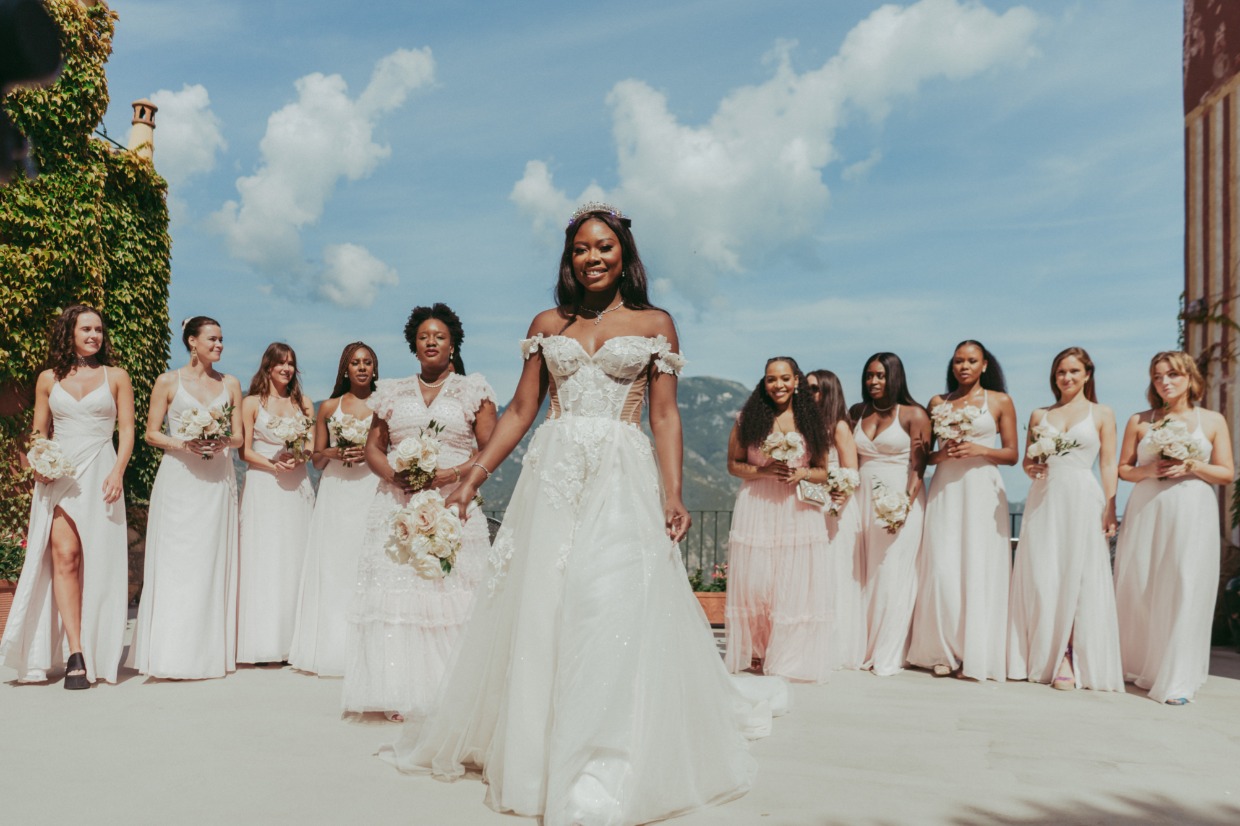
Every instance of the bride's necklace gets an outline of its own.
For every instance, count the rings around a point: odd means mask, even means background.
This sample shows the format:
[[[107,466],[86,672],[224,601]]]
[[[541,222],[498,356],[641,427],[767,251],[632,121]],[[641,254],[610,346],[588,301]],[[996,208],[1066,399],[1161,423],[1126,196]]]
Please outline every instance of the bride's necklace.
[[[96,364],[96,360],[94,356],[83,356],[75,354],[75,367],[79,368],[90,367],[94,367]]]
[[[878,413],[884,413],[890,411],[894,406],[894,402],[886,407],[882,408],[878,407],[871,399],[870,406],[872,410]]]
[[[429,388],[437,388],[443,385],[450,377],[453,374],[449,371],[444,377],[437,382],[432,383],[427,381],[418,373],[418,378],[422,385]]]
[[[594,322],[596,326],[601,323],[603,316],[624,306],[624,302],[622,297],[615,305],[601,311],[583,307],[579,307],[579,312],[588,312],[594,314]]]

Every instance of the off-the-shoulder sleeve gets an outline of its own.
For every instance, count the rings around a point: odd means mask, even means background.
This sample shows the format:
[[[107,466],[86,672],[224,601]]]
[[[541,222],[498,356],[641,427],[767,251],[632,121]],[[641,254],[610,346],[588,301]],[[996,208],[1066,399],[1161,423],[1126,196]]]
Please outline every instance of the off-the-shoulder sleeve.
[[[489,401],[493,404],[498,404],[493,390],[483,375],[479,373],[473,373],[464,377],[464,381],[460,383],[459,397],[468,422],[472,425],[478,410],[484,402]]]
[[[524,359],[528,360],[530,356],[539,351],[542,345],[543,334],[539,333],[532,337],[520,341],[520,348]]]
[[[664,336],[660,335],[654,341],[653,357],[656,369],[665,374],[679,375],[686,364],[685,358],[680,354],[672,351],[669,343]]]
[[[366,400],[367,406],[377,415],[385,421],[389,419],[393,411],[398,393],[397,380],[393,379],[381,379],[376,382],[376,388]]]

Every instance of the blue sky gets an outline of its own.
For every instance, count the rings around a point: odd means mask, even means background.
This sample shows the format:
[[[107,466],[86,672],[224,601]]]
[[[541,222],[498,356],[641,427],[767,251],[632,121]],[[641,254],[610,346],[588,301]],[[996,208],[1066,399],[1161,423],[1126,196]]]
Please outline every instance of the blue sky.
[[[341,346],[359,338],[374,344],[387,377],[413,372],[400,330],[412,305],[442,300],[456,308],[466,325],[465,360],[507,397],[520,370],[516,345],[533,314],[549,305],[563,222],[583,195],[607,197],[629,212],[660,303],[676,314],[691,373],[755,382],[770,354],[792,354],[805,369],[833,368],[855,401],[863,359],[876,350],[900,352],[920,401],[939,391],[954,343],[979,338],[1002,360],[1021,421],[1050,398],[1047,376],[1052,355],[1074,343],[1089,349],[1097,364],[1100,397],[1123,419],[1142,407],[1148,357],[1175,344],[1177,300],[1182,288],[1183,184],[1180,4],[1094,1],[1018,3],[933,0],[888,6],[867,2],[636,2],[607,7],[566,3],[212,2],[112,0],[120,16],[108,75],[113,103],[104,123],[123,142],[134,98],[151,97],[158,103],[155,164],[169,178],[173,217],[172,317],[204,313],[222,320],[228,345],[223,367],[247,381],[268,341],[285,340],[297,349],[306,385],[317,398],[328,392]],[[1024,498],[1023,476],[1007,473],[1012,498]]]

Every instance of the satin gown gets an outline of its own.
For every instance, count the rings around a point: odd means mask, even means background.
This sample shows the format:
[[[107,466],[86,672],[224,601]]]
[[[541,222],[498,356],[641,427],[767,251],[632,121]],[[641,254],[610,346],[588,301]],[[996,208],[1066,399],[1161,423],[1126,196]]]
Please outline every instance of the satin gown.
[[[1149,698],[1159,702],[1182,698],[1191,700],[1208,676],[1212,622],[1218,587],[1221,546],[1218,503],[1214,486],[1194,476],[1171,479],[1148,478],[1136,484],[1125,508],[1115,559],[1115,584],[1124,679],[1148,691]],[[1142,466],[1157,462],[1160,456],[1146,435],[1138,444],[1138,463]],[[1199,411],[1194,437],[1200,443],[1207,462],[1213,450],[1201,427]]]
[[[75,473],[47,484],[35,483],[27,539],[27,551],[0,647],[0,658],[17,671],[19,682],[42,682],[65,661],[64,634],[52,589],[52,563],[49,539],[55,510],[59,508],[75,523],[82,547],[81,639],[88,680],[115,683],[122,655],[128,597],[127,529],[124,497],[108,505],[103,498],[103,485],[117,459],[112,440],[117,412],[104,367],[103,383],[77,400],[56,381],[48,397],[52,421],[52,437],[75,468]]]
[[[1071,641],[1073,670],[1076,687],[1110,691],[1123,691],[1118,629],[1109,548],[1101,526],[1107,500],[1093,470],[1101,446],[1091,404],[1088,415],[1060,435],[1078,442],[1079,447],[1046,460],[1047,476],[1032,483],[1025,508],[1011,585],[1009,612],[1008,678],[1051,684]]]

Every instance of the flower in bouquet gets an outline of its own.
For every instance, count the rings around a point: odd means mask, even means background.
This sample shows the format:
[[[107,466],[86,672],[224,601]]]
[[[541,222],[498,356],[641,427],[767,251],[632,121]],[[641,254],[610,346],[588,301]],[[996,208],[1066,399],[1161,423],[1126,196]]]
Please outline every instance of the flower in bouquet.
[[[58,442],[36,435],[27,454],[27,458],[32,469],[40,475],[52,481],[75,474],[76,468],[66,457]]]
[[[1182,463],[1192,460],[1201,460],[1205,455],[1200,443],[1184,422],[1167,415],[1151,427],[1149,434],[1150,441],[1158,450],[1162,459]]]
[[[854,469],[836,466],[828,468],[825,486],[830,493],[838,493],[848,496],[855,491],[860,481],[859,473]],[[827,511],[830,516],[840,516],[840,505],[833,498],[828,506]]]
[[[438,468],[438,459],[441,446],[436,436],[445,428],[432,420],[418,434],[403,439],[390,454],[389,461],[398,474],[404,476],[415,491],[425,490],[431,483]]]
[[[235,406],[229,403],[223,406],[215,405],[208,407],[192,406],[182,411],[177,418],[174,436],[190,441],[210,441],[230,439],[232,435],[232,419]],[[201,459],[213,459],[213,453],[205,452],[201,454]]]
[[[307,457],[307,448],[314,429],[314,419],[304,415],[293,415],[284,417],[272,417],[269,421],[268,427],[273,436],[283,442],[284,446],[294,457],[296,461],[304,461]]]
[[[785,433],[774,430],[764,441],[760,448],[761,452],[775,461],[789,463],[803,456],[805,452],[805,442],[800,433],[793,431]]]
[[[328,428],[337,446],[342,449],[364,445],[368,436],[369,426],[366,421],[346,413],[338,418],[334,417],[328,420]],[[344,467],[352,467],[352,461],[343,460]]]
[[[963,407],[957,409],[949,402],[944,401],[934,407],[931,411],[931,417],[934,435],[938,438],[941,443],[962,441],[968,438],[973,432],[975,420],[983,414],[984,410],[979,407],[967,404]]]
[[[1050,457],[1063,455],[1081,446],[1076,440],[1068,438],[1052,426],[1044,422],[1032,428],[1031,434],[1032,438],[1027,449],[1026,455],[1031,460],[1038,463],[1045,463]]]
[[[389,518],[389,531],[384,547],[386,554],[396,563],[412,566],[419,576],[429,579],[441,578],[450,573],[461,545],[462,525],[456,512],[447,508],[441,493],[432,489],[414,494],[406,505],[393,511]]]
[[[892,490],[880,480],[875,479],[872,490],[872,504],[877,521],[883,526],[889,534],[895,534],[903,525],[907,518],[912,503],[907,493],[902,491],[898,492]]]

